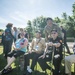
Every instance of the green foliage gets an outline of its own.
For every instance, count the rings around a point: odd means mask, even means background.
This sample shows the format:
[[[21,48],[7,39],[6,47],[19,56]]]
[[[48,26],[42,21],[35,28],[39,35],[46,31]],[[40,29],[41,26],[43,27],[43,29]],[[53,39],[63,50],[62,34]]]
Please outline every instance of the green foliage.
[[[32,25],[30,20],[29,19],[27,24],[28,26],[27,25],[26,29],[29,35],[29,39],[30,37],[29,41],[31,41],[33,37],[33,30]]]
[[[30,19],[27,24],[29,26],[26,27],[27,33],[28,31],[30,38],[30,42],[34,36],[35,32],[35,31],[40,30],[42,34],[43,38],[44,36],[44,30],[43,32],[45,25],[46,27],[46,17],[45,19],[43,16],[39,17],[38,17],[31,22]]]
[[[59,17],[55,17],[54,21],[57,23],[60,23],[61,21]]]
[[[41,17],[38,17],[32,21],[33,26],[34,30],[34,32],[38,30],[39,30],[43,33],[44,28],[46,25],[46,18],[43,17],[43,16],[39,16]],[[44,34],[43,35],[44,37]]]
[[[67,32],[67,36],[70,37],[75,37],[75,1],[74,4],[72,6],[72,12],[73,12],[72,16],[68,16],[66,12],[63,12],[62,14],[62,18],[56,17],[54,18],[54,22],[58,24],[57,25],[61,26],[62,25]],[[30,35],[30,39],[32,39],[34,36],[35,31],[40,30],[42,33],[43,38],[45,36],[44,33],[44,28],[46,25],[46,17],[41,16],[39,17],[38,17],[34,19],[32,20],[34,21],[28,21],[27,25],[28,23],[27,30]]]
[[[3,32],[5,30],[1,29],[0,28],[0,32]]]
[[[72,16],[68,16],[65,12],[62,14],[62,19],[61,19],[57,17],[56,17],[54,21],[59,24],[63,26],[64,28],[64,30],[65,28],[67,32],[67,36],[70,37],[75,37],[75,3],[72,5],[73,11],[72,10],[73,14]]]

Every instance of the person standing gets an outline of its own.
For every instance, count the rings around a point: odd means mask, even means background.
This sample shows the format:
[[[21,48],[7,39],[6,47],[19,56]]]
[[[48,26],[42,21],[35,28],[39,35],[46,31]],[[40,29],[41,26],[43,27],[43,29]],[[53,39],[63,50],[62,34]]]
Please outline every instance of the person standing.
[[[64,44],[64,45],[66,48],[68,53],[70,54],[70,51],[66,41],[67,40],[66,37],[66,30],[62,27],[64,26],[60,26],[60,27],[62,31],[62,36]]]
[[[12,26],[13,24],[12,23],[8,23],[6,26],[6,28],[3,34],[3,43],[4,47],[3,45],[4,49],[4,53],[6,58],[7,58],[7,54],[11,51],[13,40],[14,38],[12,30]]]
[[[18,40],[20,38],[20,34],[25,31],[23,30],[25,29],[21,28],[19,29]]]
[[[58,33],[58,36],[61,37],[61,32],[60,27],[59,27],[55,24],[53,24],[53,22],[52,18],[47,18],[47,24],[44,29],[45,34],[45,38],[48,43],[48,38],[51,37],[51,30],[56,29]]]
[[[25,39],[26,37],[29,41],[29,35],[27,31],[25,29],[24,33],[25,31]]]
[[[14,29],[13,33],[15,40],[14,38],[14,42],[18,39],[18,35],[19,33],[17,28],[15,27],[13,27],[13,31]]]

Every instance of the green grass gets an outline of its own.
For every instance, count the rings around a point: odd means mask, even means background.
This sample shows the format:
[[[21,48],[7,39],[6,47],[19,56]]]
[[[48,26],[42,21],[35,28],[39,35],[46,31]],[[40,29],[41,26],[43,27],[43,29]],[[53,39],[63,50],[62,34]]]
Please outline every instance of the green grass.
[[[19,60],[18,59],[11,65],[13,69],[12,72],[11,72],[8,74],[6,75],[22,75],[22,72],[20,71],[19,64]],[[3,49],[1,45],[0,47],[0,71],[6,66],[7,62],[5,58],[4,59],[2,52],[3,54]]]
[[[12,65],[13,70],[11,70],[13,71],[6,75],[23,75],[23,71],[20,70],[19,65],[19,59],[17,59]],[[3,54],[3,48],[4,47],[0,46],[0,70],[2,70],[7,63],[5,57],[4,59],[2,52]],[[36,70],[36,66],[35,68],[35,72],[32,74],[35,75],[50,75],[50,70],[46,69],[48,70],[46,70],[47,74],[44,73],[46,72],[42,71],[42,70],[38,63],[37,64],[37,72]],[[64,61],[62,59],[62,64],[60,69],[61,73],[61,75],[65,75],[63,74],[64,70]],[[74,65],[72,65],[72,72],[74,72]],[[75,75],[75,73],[73,74],[71,75]],[[50,63],[48,62],[47,62],[48,64]]]

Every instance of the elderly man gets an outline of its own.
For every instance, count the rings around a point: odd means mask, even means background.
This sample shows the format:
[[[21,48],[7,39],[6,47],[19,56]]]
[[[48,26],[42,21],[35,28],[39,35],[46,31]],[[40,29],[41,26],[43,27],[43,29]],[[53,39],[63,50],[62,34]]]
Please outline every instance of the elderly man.
[[[58,33],[57,30],[53,29],[51,32],[51,38],[49,38],[49,41],[46,47],[44,54],[38,58],[43,58],[44,59],[45,57],[46,53],[50,47],[51,52],[52,51],[49,55],[49,57],[52,53],[52,56],[50,58],[52,57],[52,62],[54,66],[53,75],[59,75],[59,70],[62,58],[62,38],[58,37]],[[46,65],[45,64],[44,60],[43,61],[42,65]],[[50,60],[50,59],[49,58],[49,60]]]
[[[34,70],[34,68],[36,64],[39,57],[40,56],[42,55],[44,51],[46,46],[45,43],[45,39],[41,37],[41,33],[42,32],[38,31],[35,33],[35,37],[32,41],[29,49],[29,53],[26,55],[25,56],[25,74],[24,75],[28,74],[27,75],[33,74],[32,73]],[[32,59],[31,69],[30,67],[29,64],[29,59]]]

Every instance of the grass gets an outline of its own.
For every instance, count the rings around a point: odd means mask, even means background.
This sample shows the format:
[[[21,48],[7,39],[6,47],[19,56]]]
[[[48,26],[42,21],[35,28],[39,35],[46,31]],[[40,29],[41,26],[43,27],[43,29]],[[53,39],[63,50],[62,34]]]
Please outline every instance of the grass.
[[[17,59],[12,65],[13,70],[8,74],[5,75],[23,75],[23,71],[20,70],[19,65],[19,60]],[[7,63],[5,57],[4,59],[2,52],[3,54],[3,48],[4,47],[0,46],[0,70],[2,70]],[[50,70],[47,69],[46,72],[48,73],[45,74],[44,70],[43,72],[40,66],[39,65],[38,63],[37,65],[37,71],[34,72],[33,75],[50,75]],[[61,73],[61,75],[65,75],[63,74],[64,70],[64,61],[62,59],[62,64],[60,69]],[[74,72],[74,63],[72,66],[72,72]],[[71,74],[74,75],[75,75],[75,73]],[[48,63],[49,65],[49,62]],[[36,70],[36,67],[35,68]]]
[[[8,74],[6,75],[22,75],[22,74],[19,67],[19,60],[18,59],[11,65],[13,69],[12,72],[11,72]],[[4,59],[2,52],[3,54],[3,48],[4,47],[0,46],[0,70],[1,70],[6,66],[7,62],[5,58]]]

